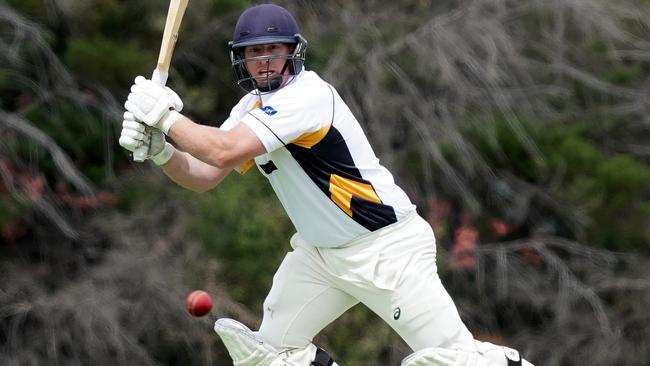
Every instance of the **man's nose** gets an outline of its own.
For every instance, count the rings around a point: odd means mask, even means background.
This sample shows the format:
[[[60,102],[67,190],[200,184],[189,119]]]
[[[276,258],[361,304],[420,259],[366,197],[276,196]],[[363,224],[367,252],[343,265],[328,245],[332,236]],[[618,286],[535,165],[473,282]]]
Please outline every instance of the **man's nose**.
[[[266,58],[268,59],[258,59],[257,62],[259,64],[268,64],[270,61],[270,59]],[[263,57],[268,56],[273,55],[271,54],[273,53],[264,51],[258,56]]]

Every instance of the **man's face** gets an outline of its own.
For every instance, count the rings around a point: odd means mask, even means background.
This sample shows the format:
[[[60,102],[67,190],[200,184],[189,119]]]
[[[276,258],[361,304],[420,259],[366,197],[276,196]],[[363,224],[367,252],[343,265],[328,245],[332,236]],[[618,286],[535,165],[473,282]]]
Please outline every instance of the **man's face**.
[[[269,78],[282,73],[283,77],[283,82],[286,81],[286,77],[289,73],[288,68],[284,69],[287,58],[278,58],[276,59],[246,61],[246,67],[251,76],[254,77],[258,84],[266,83]],[[244,58],[248,59],[253,57],[289,55],[291,52],[290,46],[282,43],[272,43],[274,44],[253,45],[244,47]]]

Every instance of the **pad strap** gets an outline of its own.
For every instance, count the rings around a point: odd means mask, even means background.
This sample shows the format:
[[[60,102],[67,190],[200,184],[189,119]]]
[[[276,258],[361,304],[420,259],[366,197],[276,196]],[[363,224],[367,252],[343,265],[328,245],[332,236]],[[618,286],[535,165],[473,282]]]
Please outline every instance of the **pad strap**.
[[[316,352],[314,360],[311,364],[310,366],[331,366],[334,364],[334,360],[330,357],[328,353],[323,350],[319,348],[318,348]]]
[[[508,363],[507,365],[510,366],[522,366],[522,359],[518,351],[515,350],[507,347],[503,347],[504,349],[504,353]]]

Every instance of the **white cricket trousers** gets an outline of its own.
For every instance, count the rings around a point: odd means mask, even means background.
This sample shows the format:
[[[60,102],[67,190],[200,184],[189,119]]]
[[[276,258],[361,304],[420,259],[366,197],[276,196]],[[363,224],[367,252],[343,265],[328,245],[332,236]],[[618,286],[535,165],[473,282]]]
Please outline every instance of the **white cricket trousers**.
[[[415,212],[396,223],[361,237],[338,248],[319,248],[308,245],[297,233],[291,239],[292,251],[287,254],[274,277],[272,287],[264,303],[264,314],[259,334],[264,341],[279,349],[306,347],[320,331],[354,305],[361,302],[378,315],[398,333],[414,351],[429,347],[435,347],[474,350],[473,337],[461,320],[455,305],[437,275],[435,238],[431,226]]]

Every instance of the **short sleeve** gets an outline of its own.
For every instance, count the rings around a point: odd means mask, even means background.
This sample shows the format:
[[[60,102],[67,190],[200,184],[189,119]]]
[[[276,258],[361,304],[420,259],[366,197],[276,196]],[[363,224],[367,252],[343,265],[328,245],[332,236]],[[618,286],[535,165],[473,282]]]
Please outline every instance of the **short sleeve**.
[[[237,123],[237,122],[231,115],[223,122],[219,128],[225,131],[231,130]]]
[[[226,131],[230,130],[236,126],[240,121],[240,117],[242,113],[242,106],[247,102],[244,98],[237,105],[233,107],[229,116],[221,125],[219,128]],[[251,159],[245,162],[234,168],[237,171],[241,174],[245,174],[254,164],[254,160]]]
[[[333,97],[327,84],[322,83],[316,84],[308,83],[304,85],[294,85],[295,87],[280,90],[267,101],[264,106],[256,108],[250,111],[242,118],[242,122],[249,126],[258,137],[265,147],[268,153],[299,139],[306,134],[310,134],[328,127],[331,123],[333,110]]]

